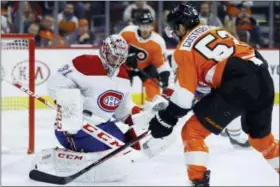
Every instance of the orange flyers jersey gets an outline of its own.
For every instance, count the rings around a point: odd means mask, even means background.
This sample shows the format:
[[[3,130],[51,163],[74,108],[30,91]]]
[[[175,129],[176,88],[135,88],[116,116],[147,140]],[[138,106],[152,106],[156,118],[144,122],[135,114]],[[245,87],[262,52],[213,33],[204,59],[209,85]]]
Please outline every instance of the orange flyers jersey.
[[[148,39],[144,39],[138,35],[138,26],[132,25],[133,26],[128,26],[123,29],[120,34],[127,42],[130,46],[129,53],[136,53],[137,55],[137,64],[140,69],[146,68],[152,64],[154,64],[156,67],[159,73],[163,71],[166,71],[168,67],[168,63],[166,63],[165,52],[166,54],[166,44],[164,40],[160,35],[153,31],[152,31],[151,35]]]
[[[177,47],[174,53],[173,58],[174,63],[177,65],[177,74],[176,72],[177,80],[175,86],[175,91],[171,98],[172,101],[182,108],[191,108],[191,101],[192,101],[199,82],[203,83],[211,87],[216,88],[220,86],[223,71],[229,57],[234,56],[248,60],[254,57],[254,49],[245,43],[239,41],[228,32],[221,28],[213,27],[205,25],[199,25],[186,35]]]

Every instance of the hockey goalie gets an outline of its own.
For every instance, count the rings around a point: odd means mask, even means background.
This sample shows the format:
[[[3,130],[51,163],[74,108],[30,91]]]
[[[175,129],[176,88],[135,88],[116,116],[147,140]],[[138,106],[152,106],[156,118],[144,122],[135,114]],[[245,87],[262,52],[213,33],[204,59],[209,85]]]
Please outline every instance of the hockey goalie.
[[[116,139],[124,143],[136,137],[136,132],[134,128],[128,128],[136,125],[135,121],[142,121],[144,125],[145,114],[151,112],[141,112],[142,109],[132,103],[130,93],[130,82],[126,71],[122,65],[125,62],[128,55],[128,45],[124,39],[119,35],[111,35],[103,41],[99,55],[84,55],[74,58],[71,63],[64,66],[48,81],[48,89],[49,93],[57,105],[57,115],[55,125],[55,136],[63,148],[50,149],[44,150],[35,156],[34,165],[37,170],[45,170],[49,169],[57,175],[66,176],[74,173],[90,164],[94,161],[110,152],[119,142],[113,142],[109,143],[109,139]],[[129,175],[131,163],[130,152],[140,150],[142,146],[138,143],[130,149],[126,150],[86,173],[76,180],[80,182],[106,182],[120,180]],[[113,121],[120,121],[126,124],[126,128],[122,128]],[[103,131],[96,136],[91,133],[98,129]]]

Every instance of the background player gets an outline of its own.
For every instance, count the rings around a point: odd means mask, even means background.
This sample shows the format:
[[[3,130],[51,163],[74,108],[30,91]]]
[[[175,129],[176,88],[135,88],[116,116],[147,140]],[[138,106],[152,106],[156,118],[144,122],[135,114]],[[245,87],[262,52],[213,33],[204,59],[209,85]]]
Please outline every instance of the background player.
[[[155,82],[161,81],[162,88],[166,88],[168,86],[169,76],[170,76],[169,67],[165,57],[166,49],[166,44],[164,40],[160,35],[153,31],[154,19],[150,13],[143,12],[138,16],[136,21],[137,25],[126,26],[121,32],[122,37],[126,40],[129,45],[129,56],[126,65],[129,66],[128,70],[131,77],[135,76],[139,76],[143,83],[145,89],[146,99],[145,103],[147,107],[151,101],[155,95],[160,95],[161,91],[160,87]],[[141,71],[137,70],[140,69]]]
[[[274,98],[274,87],[272,79],[269,73],[267,63],[258,52],[248,45],[237,40],[229,33],[223,29],[199,24],[198,12],[195,8],[187,4],[181,4],[172,10],[168,17],[168,21],[171,27],[168,34],[177,36],[181,42],[177,47],[174,53],[174,58],[177,65],[177,80],[174,91],[170,99],[169,105],[165,110],[158,112],[150,122],[150,129],[153,137],[160,138],[169,135],[180,117],[184,116],[191,108],[194,95],[198,82],[200,81],[212,87],[213,91],[209,94],[201,99],[193,108],[194,114],[185,124],[182,130],[182,136],[187,167],[188,176],[194,186],[209,186],[210,172],[207,168],[208,148],[204,141],[211,133],[218,134],[234,119],[242,114],[242,128],[249,136],[249,141],[253,148],[260,152],[263,156],[275,170],[279,172],[279,140],[275,140],[271,132],[271,121]]]

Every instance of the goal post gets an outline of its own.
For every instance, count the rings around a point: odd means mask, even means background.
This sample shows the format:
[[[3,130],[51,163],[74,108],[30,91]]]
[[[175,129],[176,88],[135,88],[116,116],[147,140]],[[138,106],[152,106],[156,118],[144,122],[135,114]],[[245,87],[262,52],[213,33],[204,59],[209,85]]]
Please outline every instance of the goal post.
[[[16,81],[23,85],[31,91],[35,92],[35,47],[34,36],[27,34],[1,34],[1,78],[11,81]],[[27,138],[27,145],[23,145],[19,146],[27,148],[27,153],[30,154],[34,152],[35,144],[35,102],[33,97],[21,94],[14,89],[12,85],[4,85],[3,81],[1,81],[1,109],[2,116],[6,118],[5,121],[1,121],[2,125],[2,133],[10,135],[14,133],[22,133],[14,131],[20,131],[21,128],[15,128],[10,131],[4,132],[3,131],[7,130],[3,127],[9,126],[10,121],[16,120],[12,118],[19,118],[16,125],[26,124],[27,135],[23,136],[23,138]],[[16,136],[9,140],[4,140],[11,144],[16,144],[17,139],[21,140],[22,139]],[[25,114],[20,115],[17,113],[12,114],[11,110],[12,111],[17,111],[20,110],[26,110]],[[18,143],[26,144],[24,141]],[[4,115],[3,112],[7,112]],[[26,122],[22,120],[28,120]],[[13,125],[11,121],[11,127]],[[23,116],[25,115],[29,117]],[[24,117],[24,119],[20,119]],[[7,146],[8,148],[11,146]]]

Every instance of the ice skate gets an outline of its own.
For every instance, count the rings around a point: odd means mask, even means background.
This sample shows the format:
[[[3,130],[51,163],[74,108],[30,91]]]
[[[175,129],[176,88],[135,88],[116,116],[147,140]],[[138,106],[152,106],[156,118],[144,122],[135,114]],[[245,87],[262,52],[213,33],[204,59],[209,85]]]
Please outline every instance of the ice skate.
[[[235,133],[231,133],[228,129],[225,129],[226,136],[227,135],[229,138],[230,142],[233,146],[245,148],[251,147],[251,146],[247,138],[243,136],[242,132]]]
[[[209,187],[210,185],[209,186],[210,176],[210,170],[207,170],[204,175],[204,179],[200,180],[193,180],[192,182],[192,186],[195,187]]]

